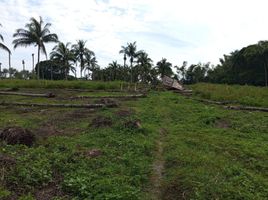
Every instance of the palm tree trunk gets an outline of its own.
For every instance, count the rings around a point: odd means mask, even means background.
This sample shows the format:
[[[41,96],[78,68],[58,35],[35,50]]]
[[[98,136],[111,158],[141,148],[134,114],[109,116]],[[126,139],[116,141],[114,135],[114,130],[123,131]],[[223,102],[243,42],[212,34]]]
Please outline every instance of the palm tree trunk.
[[[131,67],[130,65],[131,69],[131,84],[133,81],[133,75],[132,62],[131,63]]]
[[[9,52],[9,78],[11,78],[11,54]]]
[[[53,80],[53,68],[51,64],[50,75],[50,79]]]
[[[40,45],[38,45],[38,53],[37,66],[37,79],[41,78],[40,77],[40,68],[39,64],[40,60]]]
[[[268,80],[267,73],[267,68],[268,67],[264,66],[265,80],[265,84],[266,88],[268,85],[268,81],[267,78]]]

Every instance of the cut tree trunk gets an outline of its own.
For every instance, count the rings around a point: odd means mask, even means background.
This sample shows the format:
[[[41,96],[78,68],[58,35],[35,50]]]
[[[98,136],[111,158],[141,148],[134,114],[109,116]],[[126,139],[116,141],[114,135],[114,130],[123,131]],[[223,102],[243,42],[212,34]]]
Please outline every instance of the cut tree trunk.
[[[115,103],[105,104],[49,104],[33,103],[29,103],[11,102],[0,102],[0,105],[7,106],[22,106],[39,107],[54,107],[71,108],[97,108],[112,107],[116,107],[119,105]]]
[[[98,98],[102,99],[107,98],[112,98],[110,99],[115,98],[123,99],[134,98],[144,98],[148,96],[145,94],[138,94],[136,95],[129,95],[113,96],[83,96],[71,97],[71,99],[79,99],[94,98]]]
[[[205,99],[193,99],[204,103],[214,104],[219,105],[224,105],[234,103],[238,103],[235,101],[221,101],[223,102],[216,101]]]
[[[51,98],[55,97],[55,94],[51,93],[43,94],[38,94],[26,93],[14,92],[10,92],[0,91],[0,95],[12,95],[25,96],[38,97],[42,97]]]
[[[234,110],[244,110],[253,111],[257,111],[268,112],[268,108],[261,107],[257,107],[243,106],[224,106],[224,108]]]

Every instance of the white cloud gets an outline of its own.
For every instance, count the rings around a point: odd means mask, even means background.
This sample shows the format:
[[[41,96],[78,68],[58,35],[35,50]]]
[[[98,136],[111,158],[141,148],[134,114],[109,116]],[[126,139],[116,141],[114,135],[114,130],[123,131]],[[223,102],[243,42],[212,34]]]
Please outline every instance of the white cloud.
[[[30,17],[35,17],[42,16],[46,22],[52,22],[51,31],[57,33],[60,39],[64,42],[70,42],[74,43],[79,39],[87,40],[88,47],[93,50],[96,54],[100,64],[104,66],[113,60],[117,60],[122,63],[122,55],[118,54],[120,48],[128,42],[137,41],[138,48],[146,50],[156,63],[164,56],[175,65],[181,64],[185,59],[190,63],[205,62],[210,61],[215,64],[223,54],[227,54],[236,49],[240,49],[244,46],[264,40],[268,37],[268,28],[266,21],[268,14],[266,11],[267,5],[266,0],[238,0],[234,1],[228,0],[204,0],[200,1],[196,0],[189,0],[185,1],[179,0],[145,0],[69,0],[0,0],[1,18],[0,22],[3,26],[0,30],[4,37],[6,46],[12,47],[12,35],[17,28],[22,28],[28,22]],[[21,69],[21,60],[25,59],[27,68],[31,69],[31,54],[37,50],[33,47],[29,48],[19,48],[13,51],[12,60],[13,66]],[[7,56],[5,52],[0,51],[0,62],[7,67]],[[48,53],[54,45],[47,45]]]

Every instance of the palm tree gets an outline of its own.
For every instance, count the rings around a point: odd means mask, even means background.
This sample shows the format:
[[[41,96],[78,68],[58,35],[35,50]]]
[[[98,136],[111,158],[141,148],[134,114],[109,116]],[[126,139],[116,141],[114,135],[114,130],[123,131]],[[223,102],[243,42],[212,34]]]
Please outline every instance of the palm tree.
[[[95,58],[95,53],[92,51],[88,50],[86,53],[85,58],[86,66],[85,70],[91,71],[92,73],[92,81],[94,78],[94,72],[98,67],[99,69],[99,65],[96,63],[98,63],[96,57]]]
[[[166,58],[162,58],[162,60],[158,62],[157,63],[156,67],[158,71],[158,75],[159,73],[161,78],[162,78],[166,75],[167,76],[171,76],[173,74],[172,70],[171,66],[172,68],[172,65],[169,61],[168,63]]]
[[[116,62],[118,61],[111,61],[113,62],[108,64],[108,68],[110,69],[110,80],[117,80],[117,76],[119,74],[117,73],[120,68],[120,65]]]
[[[25,24],[25,29],[19,28],[21,29],[17,29],[13,36],[15,39],[13,40],[14,48],[15,49],[19,46],[26,47],[32,45],[38,46],[37,72],[37,78],[39,79],[40,70],[39,69],[40,56],[40,52],[44,53],[47,58],[47,55],[44,43],[48,43],[53,42],[58,42],[58,36],[55,34],[51,34],[49,28],[51,25],[50,23],[46,23],[44,26],[44,22],[41,17],[40,17],[39,21],[34,18],[30,18],[30,23]]]
[[[86,63],[86,59],[85,57],[88,52],[89,51],[91,50],[87,49],[85,45],[86,45],[86,41],[82,40],[78,40],[77,43],[72,46],[74,54],[76,57],[77,61],[81,62],[80,63],[80,75],[82,79],[82,73],[85,68]]]
[[[8,51],[9,57],[9,69],[11,69],[11,53],[10,49],[1,42],[0,43],[0,49],[2,49],[6,51],[7,53]],[[4,43],[4,39],[2,35],[0,33],[0,41],[3,41]],[[1,23],[0,26],[2,26]]]
[[[68,48],[70,45],[70,43],[67,43],[65,44],[61,42],[53,48],[51,53],[50,54],[50,59],[60,63],[63,65],[63,68],[65,72],[65,77],[66,81],[68,78],[68,74],[69,70],[72,70],[72,67],[71,62],[75,62],[75,57],[71,50]]]
[[[147,77],[148,77],[153,64],[152,62],[153,62],[151,58],[149,58],[148,54],[144,51],[140,51],[137,57],[137,61],[139,72],[140,70],[141,80],[142,82],[146,82]]]
[[[132,75],[132,70],[134,59],[135,58],[136,58],[139,53],[138,51],[137,53],[137,50],[136,41],[132,43],[127,43],[127,46],[126,47],[122,46],[121,48],[122,48],[119,52],[121,55],[123,52],[124,56],[124,66],[125,64],[126,57],[127,55],[130,59],[131,76],[131,83],[133,78]]]

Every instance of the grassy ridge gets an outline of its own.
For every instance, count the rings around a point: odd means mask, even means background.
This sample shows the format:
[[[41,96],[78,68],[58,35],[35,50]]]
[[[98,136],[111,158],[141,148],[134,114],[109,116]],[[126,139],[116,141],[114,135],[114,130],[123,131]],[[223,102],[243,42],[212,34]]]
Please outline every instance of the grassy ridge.
[[[232,101],[236,101],[241,104],[246,105],[255,106],[259,106],[268,107],[268,88],[262,87],[248,86],[232,85],[216,84],[201,83],[193,85],[189,86],[194,90],[194,95],[198,96],[202,98],[221,101],[224,100]]]
[[[110,82],[92,81],[82,81],[77,80],[73,81],[68,81],[60,80],[56,81],[46,80],[22,80],[10,79],[6,79],[4,80],[0,80],[0,88],[46,88],[53,89],[51,88],[61,89],[65,88],[76,89],[86,89],[99,90],[116,89],[120,89],[120,84],[123,82],[117,81]]]

